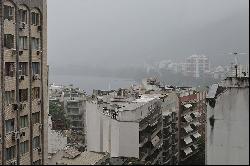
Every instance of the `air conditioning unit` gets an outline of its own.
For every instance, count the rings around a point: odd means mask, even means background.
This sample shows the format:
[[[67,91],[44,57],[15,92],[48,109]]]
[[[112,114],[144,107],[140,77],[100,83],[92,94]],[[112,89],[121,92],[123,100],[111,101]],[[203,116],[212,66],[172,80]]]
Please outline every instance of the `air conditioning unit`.
[[[12,49],[11,52],[12,50],[11,54],[13,57],[16,53],[16,49]]]
[[[39,74],[35,74],[34,76],[33,74],[33,80],[40,80],[40,78]]]
[[[25,136],[25,132],[21,132],[20,137],[24,137]]]
[[[40,105],[41,105],[41,100],[38,100],[37,104]]]
[[[20,106],[20,110],[24,110],[26,106],[26,104],[21,104]]]
[[[19,51],[19,55],[23,55],[23,51]]]
[[[19,78],[20,82],[21,81],[25,80],[25,76],[24,75],[20,75]]]
[[[41,130],[42,130],[43,125],[41,123],[39,126],[40,131]]]
[[[41,51],[37,51],[37,55],[40,55]]]
[[[20,22],[19,27],[20,31],[21,30],[25,29],[25,24],[26,26],[25,22]]]
[[[38,26],[37,29],[38,31],[42,31],[42,26]]]
[[[16,161],[12,161],[11,160],[10,165],[17,165],[17,162]]]
[[[40,148],[38,148],[38,153],[42,153],[42,149]]]
[[[11,137],[12,141],[15,141],[16,139],[16,133],[14,132],[13,131]]]
[[[18,104],[12,104],[12,107],[13,111],[17,111],[18,109]]]

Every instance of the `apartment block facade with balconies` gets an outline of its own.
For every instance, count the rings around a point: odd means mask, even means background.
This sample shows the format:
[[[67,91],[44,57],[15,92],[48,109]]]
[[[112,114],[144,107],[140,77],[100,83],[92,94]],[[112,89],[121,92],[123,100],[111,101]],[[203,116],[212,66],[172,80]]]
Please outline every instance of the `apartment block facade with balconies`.
[[[1,117],[0,122],[0,155],[0,163],[3,165],[18,164],[16,165],[47,164],[47,136],[48,96],[47,92],[48,86],[47,46],[47,11],[46,0],[0,0],[0,29],[1,31],[0,40],[0,113]]]

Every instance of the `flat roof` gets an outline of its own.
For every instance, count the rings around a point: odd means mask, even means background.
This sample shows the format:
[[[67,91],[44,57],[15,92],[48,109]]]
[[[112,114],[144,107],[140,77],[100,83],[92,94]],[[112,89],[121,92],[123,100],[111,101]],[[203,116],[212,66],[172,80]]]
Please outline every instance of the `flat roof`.
[[[87,151],[83,152],[78,156],[72,159],[67,158],[63,158],[61,159],[59,164],[74,165],[92,165],[99,164],[100,161],[104,159],[104,160],[108,157],[108,153],[100,153],[94,152]]]

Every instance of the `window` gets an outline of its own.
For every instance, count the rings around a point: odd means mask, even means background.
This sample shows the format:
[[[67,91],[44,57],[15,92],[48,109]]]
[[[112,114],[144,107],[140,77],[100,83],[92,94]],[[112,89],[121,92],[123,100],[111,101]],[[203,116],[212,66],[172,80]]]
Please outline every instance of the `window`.
[[[4,34],[4,47],[5,47],[9,49],[14,48],[14,35],[10,34]]]
[[[19,98],[20,102],[24,102],[28,101],[28,89],[20,89],[19,92]]]
[[[35,99],[39,99],[40,97],[40,88],[38,87],[36,87],[32,89],[32,99],[34,100]]]
[[[10,77],[14,77],[15,69],[15,63],[13,62],[6,62],[5,65],[5,75]]]
[[[14,124],[14,119],[9,119],[11,120],[7,120],[6,123],[6,133],[9,133],[14,131],[14,126],[15,122]]]
[[[28,152],[29,152],[29,141],[25,141],[25,142],[20,143],[20,154],[22,155]]]
[[[28,115],[24,115],[26,116],[21,116],[20,119],[20,127],[23,128],[28,127],[28,123],[29,123],[28,119]]]
[[[28,43],[27,36],[20,36],[19,39],[19,46],[20,50],[24,50],[28,49]]]
[[[15,154],[15,146],[13,146],[9,148],[6,148],[6,154],[5,158],[7,161],[12,160],[16,157]]]
[[[4,19],[13,20],[14,7],[4,5]]]
[[[31,24],[36,26],[39,25],[40,17],[41,16],[37,13],[32,12],[31,15]]]
[[[27,11],[22,9],[20,9],[19,12],[20,17],[20,21],[24,23],[27,23]]]
[[[28,63],[26,62],[20,62],[19,65],[19,75],[23,75],[27,76],[28,74]]]
[[[32,123],[35,124],[40,123],[40,114],[38,111],[37,113],[33,113],[32,116]]]
[[[39,50],[39,45],[40,43],[39,38],[35,38],[33,37],[31,41],[32,41],[32,50]]]
[[[40,136],[36,136],[38,137],[34,137],[33,140],[33,149],[41,148],[40,147]]]
[[[12,104],[15,102],[15,91],[14,90],[12,91],[6,91],[5,94],[5,101],[7,105]]]
[[[33,75],[38,74],[40,74],[40,63],[38,62],[32,62],[32,71]]]

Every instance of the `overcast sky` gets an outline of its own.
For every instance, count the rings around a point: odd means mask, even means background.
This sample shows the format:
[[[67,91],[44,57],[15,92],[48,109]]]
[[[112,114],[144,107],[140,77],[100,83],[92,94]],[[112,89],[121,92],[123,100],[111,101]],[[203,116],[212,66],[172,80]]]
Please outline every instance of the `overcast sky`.
[[[52,72],[56,66],[64,66],[69,64],[80,65],[91,65],[96,66],[100,65],[115,66],[141,65],[145,60],[158,60],[171,59],[178,62],[184,61],[184,58],[193,54],[204,54],[210,57],[213,62],[221,63],[224,59],[225,55],[219,55],[228,52],[237,51],[244,52],[248,52],[249,48],[249,0],[48,0],[48,52],[49,64]]]

